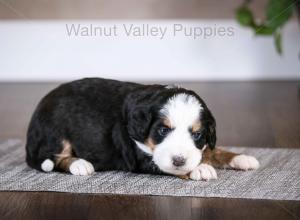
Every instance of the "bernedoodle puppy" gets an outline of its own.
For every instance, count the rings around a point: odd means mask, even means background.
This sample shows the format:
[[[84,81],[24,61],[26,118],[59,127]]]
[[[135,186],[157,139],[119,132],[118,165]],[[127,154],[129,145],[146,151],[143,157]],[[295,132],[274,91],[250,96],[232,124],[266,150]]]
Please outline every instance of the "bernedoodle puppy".
[[[243,170],[256,169],[260,166],[255,157],[227,152],[216,147],[216,124],[213,116],[205,103],[195,92],[182,88],[163,85],[147,85],[97,78],[88,78],[60,85],[43,98],[37,107],[32,117],[28,130],[26,148],[26,160],[29,166],[47,173],[54,170],[69,172],[75,175],[89,175],[97,171],[119,170],[139,173],[160,174],[169,174],[196,180],[203,180],[216,179],[217,175],[214,167],[226,167]]]

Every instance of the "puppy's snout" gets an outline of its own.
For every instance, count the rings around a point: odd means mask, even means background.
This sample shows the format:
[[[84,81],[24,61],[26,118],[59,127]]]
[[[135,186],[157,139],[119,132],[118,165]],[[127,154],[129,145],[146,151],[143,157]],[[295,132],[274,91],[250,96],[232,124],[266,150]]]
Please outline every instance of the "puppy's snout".
[[[186,159],[182,156],[175,156],[173,157],[172,158],[172,162],[174,166],[179,167],[184,165],[186,161]]]

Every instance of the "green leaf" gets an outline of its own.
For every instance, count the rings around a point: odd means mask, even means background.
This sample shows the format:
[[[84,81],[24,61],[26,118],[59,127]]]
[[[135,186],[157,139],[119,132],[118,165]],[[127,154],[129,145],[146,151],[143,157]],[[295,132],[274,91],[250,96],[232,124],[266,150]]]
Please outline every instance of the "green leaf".
[[[259,26],[255,27],[255,34],[258,35],[273,35],[275,31],[275,29],[271,27],[265,26],[267,25],[261,24],[263,25],[257,25]]]
[[[279,54],[281,55],[282,53],[282,38],[281,33],[279,30],[275,32],[274,37],[275,44],[276,50],[278,53]]]
[[[295,1],[293,0],[269,0],[266,9],[266,15],[267,21],[266,25],[271,28],[276,29],[283,26],[288,20],[291,16],[293,12],[293,10],[295,6]]]
[[[252,27],[254,26],[254,21],[252,12],[245,6],[243,6],[239,8],[236,11],[236,18],[239,23],[243,26]]]

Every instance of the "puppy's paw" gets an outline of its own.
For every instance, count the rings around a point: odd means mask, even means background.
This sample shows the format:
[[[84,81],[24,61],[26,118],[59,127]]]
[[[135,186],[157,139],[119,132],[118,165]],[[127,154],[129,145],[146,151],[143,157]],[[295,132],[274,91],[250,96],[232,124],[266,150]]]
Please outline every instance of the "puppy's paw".
[[[71,163],[71,164],[69,168],[70,173],[74,175],[80,175],[82,176],[86,175],[90,175],[95,172],[93,165],[89,162],[83,159],[78,159]]]
[[[259,163],[257,159],[255,157],[241,154],[234,157],[233,158],[230,163],[229,162],[230,167],[237,169],[244,170],[254,170],[259,168]]]
[[[201,164],[193,170],[192,171],[189,176],[191,180],[206,180],[217,179],[217,175],[216,171],[211,165],[207,164]]]
[[[45,159],[41,165],[41,169],[45,172],[51,172],[54,168],[54,162],[52,160],[48,159],[46,159],[46,161]]]

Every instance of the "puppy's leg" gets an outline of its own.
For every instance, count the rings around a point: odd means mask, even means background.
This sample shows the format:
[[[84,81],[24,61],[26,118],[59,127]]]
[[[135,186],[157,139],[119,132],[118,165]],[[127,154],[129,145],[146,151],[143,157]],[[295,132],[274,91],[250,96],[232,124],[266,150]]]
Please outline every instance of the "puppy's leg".
[[[195,168],[189,175],[189,178],[195,180],[204,180],[217,179],[217,174],[214,168],[231,168],[243,170],[257,169],[259,167],[259,163],[256,158],[247,155],[232,153],[219,148],[216,148],[213,150],[206,148],[203,153],[203,158],[200,165]]]
[[[67,141],[65,139],[62,143],[63,147],[63,149],[61,153],[56,155],[56,167],[64,171],[69,172],[74,175],[90,175],[95,172],[94,171],[94,166],[89,162],[83,159],[78,158],[74,157],[71,144]]]
[[[190,179],[195,180],[203,180],[207,181],[213,179],[217,179],[217,175],[216,171],[213,166],[210,165],[206,163],[202,163],[195,168],[195,169],[190,172],[189,177]]]
[[[189,178],[193,180],[205,180],[207,181],[213,179],[217,179],[217,175],[216,171],[212,165],[210,164],[212,163],[203,162],[203,159],[202,160],[198,166],[189,173]],[[207,147],[206,145],[205,150],[202,151],[202,158],[206,157],[204,156],[206,149],[207,151]]]
[[[215,148],[214,151],[208,148],[204,150],[203,157],[201,164],[208,164],[214,167],[219,168],[232,168],[236,169],[245,170],[258,169],[259,167],[259,163],[255,157],[247,155],[241,154],[232,153],[219,148]]]

